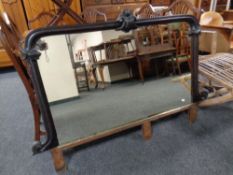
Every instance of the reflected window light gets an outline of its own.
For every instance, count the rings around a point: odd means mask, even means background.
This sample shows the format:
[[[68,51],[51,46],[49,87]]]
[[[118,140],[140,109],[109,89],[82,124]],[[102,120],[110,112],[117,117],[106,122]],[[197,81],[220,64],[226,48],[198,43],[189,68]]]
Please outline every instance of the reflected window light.
[[[8,16],[6,12],[4,12],[3,15],[3,17],[7,24],[10,25],[10,21]]]
[[[228,0],[227,3],[226,10],[230,10],[231,2],[231,0]]]

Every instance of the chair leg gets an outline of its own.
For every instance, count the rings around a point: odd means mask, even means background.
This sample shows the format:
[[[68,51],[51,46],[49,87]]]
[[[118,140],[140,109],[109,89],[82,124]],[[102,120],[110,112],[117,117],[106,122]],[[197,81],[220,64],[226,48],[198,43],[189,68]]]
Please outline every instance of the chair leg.
[[[144,82],[144,78],[142,64],[140,58],[138,58],[137,61],[138,65],[138,69],[140,78],[140,80]]]
[[[130,79],[133,78],[132,74],[131,71],[132,73],[130,63],[126,63],[127,65],[129,77]]]
[[[165,70],[166,74],[165,72],[166,75],[164,76],[168,75],[169,76],[170,75],[169,66],[167,61],[166,59],[164,65],[165,63]]]
[[[151,139],[153,131],[152,130],[152,126],[150,121],[147,121],[143,123],[142,128],[143,136],[145,140],[147,140]]]
[[[65,167],[65,163],[63,154],[62,150],[58,148],[55,148],[51,150],[51,152],[53,160],[54,166],[56,171],[60,171],[64,169]]]
[[[98,82],[97,75],[96,68],[93,68],[92,70],[92,74],[94,78],[95,84],[95,89],[99,88],[98,87]]]
[[[104,67],[103,66],[99,66],[99,70],[98,68],[100,76],[102,84],[103,90],[105,87],[104,83],[105,83],[104,77],[104,73],[103,70],[104,72]]]
[[[85,74],[85,80],[88,92],[89,91],[90,91],[89,81],[88,80],[88,75],[86,66],[85,63],[83,67]]]
[[[181,75],[182,74],[180,66],[180,63],[177,63],[177,66],[179,75]]]
[[[195,122],[197,118],[198,108],[196,104],[193,104],[188,111],[188,116],[190,124],[194,123]]]
[[[36,98],[35,94],[30,94],[29,96],[33,112],[34,118],[34,141],[40,141],[41,136],[40,121],[41,117],[40,116],[40,111],[36,102]]]
[[[175,64],[176,63],[175,60],[175,55],[173,55],[171,59],[172,67],[173,75],[176,75],[176,71]]]
[[[159,66],[157,65],[159,65],[158,61],[153,61],[155,62],[154,66],[155,64],[155,68],[156,78],[159,78]]]
[[[35,129],[34,127],[35,131],[35,136],[34,140],[36,141],[40,141],[41,132],[40,127],[40,115],[39,111],[38,111],[34,109],[33,108],[34,118],[34,125]]]
[[[191,61],[188,61],[189,71],[191,71],[192,70]]]

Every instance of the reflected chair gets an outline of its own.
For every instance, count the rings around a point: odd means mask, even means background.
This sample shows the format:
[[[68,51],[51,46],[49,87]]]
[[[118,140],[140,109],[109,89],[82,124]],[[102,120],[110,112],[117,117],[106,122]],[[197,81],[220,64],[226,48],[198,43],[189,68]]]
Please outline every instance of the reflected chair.
[[[77,59],[75,59],[73,52],[72,42],[70,36],[71,35],[66,35],[66,39],[70,55],[72,66],[74,71],[74,75],[76,80],[76,85],[79,92],[83,91],[84,90],[90,90],[88,78],[88,74],[87,69],[86,60],[84,60],[84,54],[87,49],[86,45],[86,41],[85,44],[85,48],[83,49],[77,50],[79,51],[75,54]]]
[[[144,81],[144,69],[148,67],[143,66],[143,61],[149,61],[153,59],[159,60],[164,59],[164,61],[170,59],[172,60],[172,64],[173,72],[175,71],[174,68],[174,62],[173,58],[175,57],[176,49],[172,44],[170,41],[166,43],[161,44],[161,40],[158,29],[157,27],[151,27],[147,28],[143,28],[139,29],[134,32],[136,45],[137,53],[137,58],[140,76],[140,80]],[[155,64],[156,68],[156,73],[158,76],[158,66],[159,65]],[[168,70],[167,63],[165,63],[166,69],[168,73]]]
[[[186,0],[177,0],[173,2],[168,8],[163,10],[163,16],[178,15],[191,15],[195,17],[199,22],[201,14],[201,10],[200,9],[195,7],[190,1]],[[177,26],[179,27],[176,29],[181,30],[185,29],[182,27],[186,26],[186,30],[188,30],[188,27],[186,23],[180,23],[182,24]]]
[[[95,86],[96,89],[98,86],[98,82],[97,78],[96,71],[97,68],[95,59],[93,59],[94,56],[92,52],[90,51],[91,49],[88,50],[87,47],[88,46],[84,46],[86,47],[85,50],[80,50],[80,53],[77,54],[80,55],[82,58],[83,54],[82,53],[83,51],[88,53],[88,59],[86,57],[85,60],[88,60],[89,63],[88,68],[86,68],[85,62],[84,65],[81,67],[83,67],[85,74],[86,77],[92,77],[94,78]],[[99,11],[94,8],[90,7],[89,7],[85,9],[81,15],[85,23],[92,24],[98,22],[99,18],[100,19],[106,22],[107,21],[107,17],[106,14]],[[85,79],[88,81],[86,81],[87,85],[89,80],[90,81],[92,80],[88,79],[90,80]],[[89,89],[89,85],[85,87],[88,87],[88,91]],[[85,69],[84,67],[85,64]],[[102,75],[101,77],[103,77]]]
[[[170,57],[174,57],[175,53],[175,48],[176,47],[172,46],[170,30],[168,25],[154,25],[150,26],[144,27],[134,31],[134,35],[136,43],[138,60],[139,71],[140,75],[140,78],[143,82],[144,78],[144,67],[146,68],[149,66],[142,66],[149,63],[151,59],[156,58],[171,58],[172,61],[174,59]],[[136,17],[139,19],[153,18],[155,17],[162,16],[163,14],[163,10],[156,12],[154,12],[150,4],[145,4],[138,12]],[[157,73],[156,73],[158,76],[158,67],[156,63],[156,69]],[[173,67],[173,73],[174,71],[174,65]]]
[[[96,83],[96,88],[98,87],[97,74],[96,76],[97,67],[99,72],[101,83],[102,81],[103,88],[105,87],[104,85],[105,81],[104,76],[104,67],[113,64],[117,63],[122,62],[128,63],[136,59],[136,52],[134,51],[130,51],[129,49],[129,45],[131,45],[132,39],[131,37],[120,37],[120,38],[105,42],[100,43],[99,45],[88,47],[89,58],[91,59],[91,63],[93,68],[93,74],[94,72],[97,85]]]
[[[163,10],[159,11],[154,11],[152,8],[151,4],[147,3],[141,7],[141,9],[134,15],[138,18],[136,19],[143,19],[152,18],[160,16],[162,16],[163,12]],[[160,40],[162,45],[164,43],[164,39],[168,34],[167,29],[168,31],[167,25],[154,25],[149,27],[150,29],[151,27],[155,28],[153,29],[158,31],[156,35],[159,34],[160,36]],[[152,37],[154,36],[152,35],[151,35]],[[152,29],[151,31],[153,31]]]
[[[201,11],[200,9],[195,7],[192,3],[187,0],[177,0],[173,2],[168,8],[163,10],[163,16],[178,15],[191,15],[195,17],[199,21],[201,13]],[[180,35],[179,31],[185,32],[187,35],[189,27],[186,23],[176,23],[174,24],[170,24],[171,28],[173,28],[172,36],[175,44],[176,42],[176,40],[179,36]],[[174,27],[175,25],[175,29]]]
[[[179,75],[180,74],[182,74],[181,67],[180,65],[183,63],[187,62],[190,70],[191,70],[191,49],[189,40],[187,35],[183,34],[185,33],[181,31],[180,34],[179,38],[176,41],[176,63]]]
[[[163,10],[162,14],[163,16],[180,15],[191,15],[195,17],[199,20],[201,14],[201,10],[200,9],[195,7],[192,3],[187,0],[177,0],[173,2],[168,8]],[[171,32],[172,38],[174,42],[173,41],[174,45],[176,43],[176,39],[178,38],[180,34],[179,31],[184,30],[185,30],[186,34],[189,32],[187,32],[189,28],[187,24],[185,23],[176,23],[174,24],[169,24]],[[174,27],[175,25],[175,29]],[[184,27],[185,25],[185,29]]]
[[[188,34],[189,26],[185,23],[182,23],[178,24],[171,24],[171,25],[176,27],[170,30],[174,30],[172,32],[172,39],[174,42],[176,49],[176,63],[179,75],[180,74],[182,73],[180,66],[181,63],[186,62],[187,62],[189,66],[189,70],[191,67],[191,59],[190,52],[191,54],[190,46],[190,42],[188,38]],[[163,10],[163,15],[191,15],[195,17],[196,17],[198,21],[200,19],[201,11],[200,9],[195,7],[192,3],[186,0],[175,0],[167,9]]]

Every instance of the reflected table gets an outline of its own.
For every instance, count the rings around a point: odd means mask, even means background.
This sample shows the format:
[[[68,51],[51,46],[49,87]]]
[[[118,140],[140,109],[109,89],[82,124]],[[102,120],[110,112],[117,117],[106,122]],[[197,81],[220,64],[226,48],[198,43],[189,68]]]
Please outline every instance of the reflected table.
[[[129,63],[135,60],[136,60],[136,53],[132,44],[132,38],[128,37],[117,39],[116,39],[106,42],[101,43],[98,45],[87,48],[92,62],[93,72],[95,75],[96,87],[98,87],[98,82],[96,74],[97,74],[96,69],[97,67],[98,69],[101,81],[104,87],[105,80],[104,75],[104,67],[113,64],[121,62]],[[99,52],[99,57],[97,56],[97,52]],[[131,46],[131,51],[130,49]]]
[[[160,44],[158,45],[154,45],[143,47],[142,46],[139,50],[138,48],[137,58],[138,66],[140,77],[141,80],[144,81],[144,73],[142,63],[143,60],[148,59],[153,59],[166,58],[170,58],[171,60],[173,71],[174,74],[175,70],[174,63],[174,59],[176,52],[176,48],[169,44]]]

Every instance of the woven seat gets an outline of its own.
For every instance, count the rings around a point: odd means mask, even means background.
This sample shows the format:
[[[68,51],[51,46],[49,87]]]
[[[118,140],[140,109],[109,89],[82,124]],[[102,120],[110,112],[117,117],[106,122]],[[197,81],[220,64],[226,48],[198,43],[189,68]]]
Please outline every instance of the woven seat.
[[[232,54],[224,53],[220,53],[218,54],[212,55],[204,57],[203,58],[199,63],[199,70],[201,74],[208,77],[208,78],[216,81],[219,82],[225,86],[229,88],[233,88],[233,56]]]
[[[202,100],[199,104],[200,107],[205,107],[225,103],[233,100],[233,54],[225,53],[219,53],[217,54],[204,56],[200,57],[199,66],[199,72],[200,76],[199,81],[199,89]],[[190,73],[189,75],[182,76],[178,78],[174,79],[174,81],[178,81],[177,80],[181,83],[189,90],[191,89],[189,83],[188,83],[191,78],[191,77]]]

